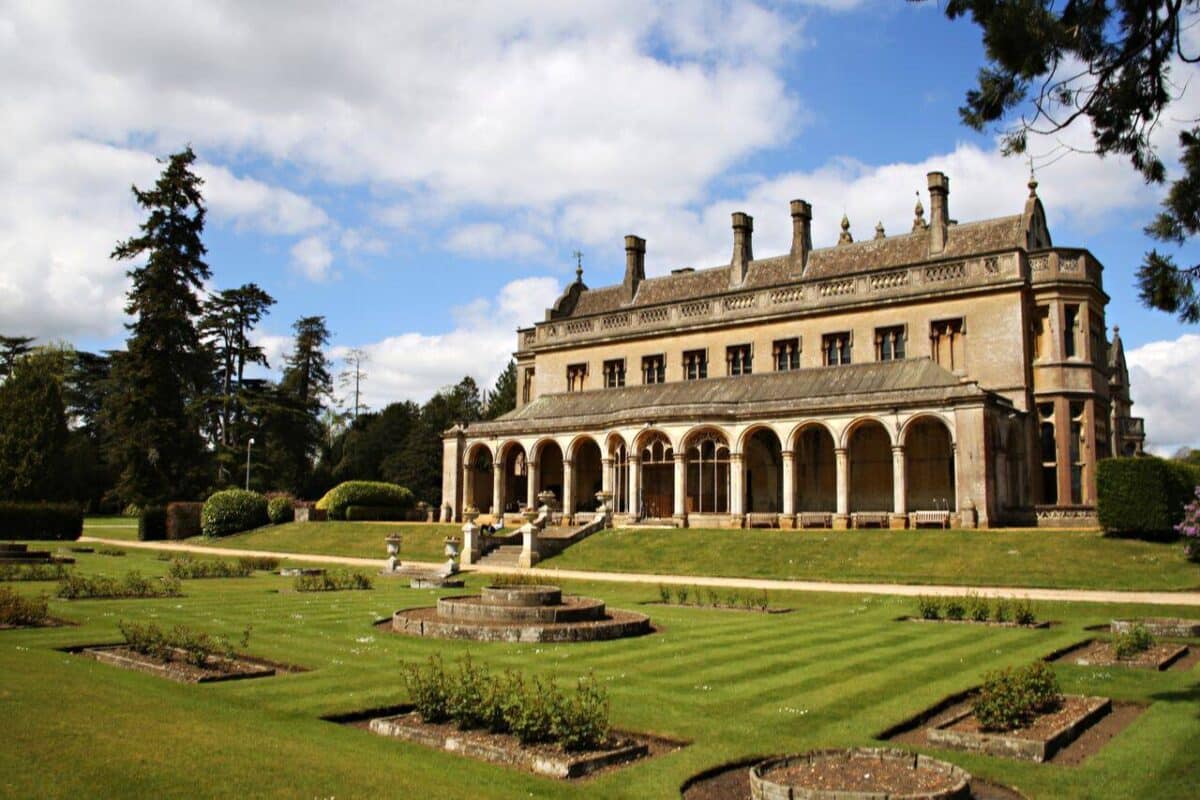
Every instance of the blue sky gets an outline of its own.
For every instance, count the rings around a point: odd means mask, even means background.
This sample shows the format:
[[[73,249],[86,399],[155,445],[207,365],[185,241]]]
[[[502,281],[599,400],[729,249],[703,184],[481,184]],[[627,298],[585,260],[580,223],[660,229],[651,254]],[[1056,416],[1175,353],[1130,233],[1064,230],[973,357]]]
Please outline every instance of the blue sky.
[[[0,152],[0,332],[71,341],[83,349],[120,346],[125,267],[106,258],[116,241],[133,233],[139,219],[127,187],[151,183],[159,169],[153,159],[191,143],[201,159],[211,213],[206,238],[215,289],[256,281],[279,300],[259,333],[277,365],[294,318],[324,313],[334,334],[335,355],[358,346],[369,352],[367,400],[375,408],[401,397],[420,400],[467,372],[489,385],[515,345],[514,327],[535,321],[573,273],[575,248],[584,252],[585,281],[594,286],[618,281],[623,268],[622,234],[635,232],[648,240],[648,271],[719,264],[730,256],[729,211],[752,212],[759,257],[787,250],[792,197],[813,201],[816,245],[833,243],[844,211],[858,236],[870,236],[877,220],[893,233],[907,231],[926,170],[941,169],[951,175],[951,215],[962,220],[1020,212],[1029,166],[999,155],[994,131],[978,135],[959,124],[956,110],[982,59],[978,30],[966,21],[948,22],[933,2],[644,3],[610,0],[596,3],[479,3],[317,5],[156,2],[79,6],[49,2],[0,4]],[[1131,276],[1149,243],[1140,232],[1159,199],[1123,161],[1062,153],[1056,141],[1035,141],[1031,148],[1056,244],[1089,247],[1106,266],[1110,323],[1119,323],[1134,367],[1135,397],[1159,449],[1200,444],[1189,413],[1200,393],[1189,378],[1200,370],[1200,334],[1139,306]],[[1158,137],[1170,158],[1179,119],[1196,118],[1196,93],[1182,98]],[[1064,134],[1067,144],[1087,145],[1086,129]]]

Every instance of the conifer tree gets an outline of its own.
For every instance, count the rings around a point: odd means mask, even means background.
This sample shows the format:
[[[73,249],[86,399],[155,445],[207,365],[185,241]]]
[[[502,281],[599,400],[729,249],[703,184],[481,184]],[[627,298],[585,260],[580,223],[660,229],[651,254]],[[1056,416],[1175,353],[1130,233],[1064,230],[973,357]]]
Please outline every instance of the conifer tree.
[[[33,337],[15,336],[8,336],[0,335],[0,379],[11,375],[17,361],[32,350],[31,344],[34,340]]]
[[[28,357],[18,362],[9,377],[0,387],[0,499],[31,501],[53,500],[62,497],[61,469],[67,440],[66,418],[59,379],[54,373],[52,359]]]
[[[494,387],[487,397],[485,418],[494,419],[516,408],[516,366],[514,361],[510,359],[505,369],[498,377]]]
[[[117,244],[111,256],[116,259],[142,262],[127,273],[131,280],[126,312],[133,317],[126,351],[113,357],[111,390],[104,409],[110,432],[109,459],[118,474],[117,492],[123,501],[143,504],[195,497],[208,483],[206,449],[201,435],[203,402],[211,381],[211,359],[197,332],[202,282],[211,276],[202,239],[205,217],[200,178],[191,170],[196,156],[190,147],[161,161],[165,167],[152,190],[132,189],[137,202],[147,213],[139,234]]]

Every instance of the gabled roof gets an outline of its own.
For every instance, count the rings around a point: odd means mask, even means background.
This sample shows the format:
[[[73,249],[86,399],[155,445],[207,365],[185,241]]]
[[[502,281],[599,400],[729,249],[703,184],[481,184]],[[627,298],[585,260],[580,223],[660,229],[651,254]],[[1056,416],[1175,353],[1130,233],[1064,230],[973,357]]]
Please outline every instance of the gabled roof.
[[[984,397],[988,394],[973,383],[966,383],[926,357],[895,361],[803,369],[791,371],[545,395],[493,421],[471,423],[468,435],[484,435],[574,427],[603,427],[630,420],[655,421],[702,416],[709,420],[732,419],[745,415],[801,413],[833,406],[943,402]]]

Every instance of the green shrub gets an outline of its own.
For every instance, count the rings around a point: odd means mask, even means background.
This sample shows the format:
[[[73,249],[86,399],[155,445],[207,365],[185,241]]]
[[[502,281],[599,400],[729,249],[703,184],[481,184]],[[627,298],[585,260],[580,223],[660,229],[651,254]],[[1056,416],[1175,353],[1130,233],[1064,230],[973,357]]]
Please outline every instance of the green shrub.
[[[271,498],[268,502],[268,517],[270,522],[277,525],[293,522],[295,517],[295,510],[292,498],[288,496],[278,496]]]
[[[1036,617],[1030,599],[1026,597],[1013,602],[1013,621],[1020,625],[1032,625],[1036,623]]]
[[[769,607],[769,594],[767,590],[763,588],[758,597],[757,604],[759,610],[765,613]]]
[[[267,556],[244,556],[238,558],[238,563],[250,571],[260,571],[273,572],[279,569],[281,562],[279,558]]]
[[[1103,459],[1097,465],[1097,510],[1100,523],[1107,533],[1128,535],[1156,539],[1174,539],[1176,525],[1182,520],[1184,508],[1193,497],[1194,487],[1200,483],[1200,467],[1176,461],[1169,461],[1153,457]]]
[[[417,712],[425,722],[435,724],[449,720],[449,686],[443,663],[440,655],[435,654],[430,657],[426,667],[414,664],[405,664],[404,669],[404,680],[413,703]]]
[[[202,514],[204,503],[196,502],[172,502],[166,506],[166,539],[171,540],[181,540],[202,535]]]
[[[523,680],[519,673],[509,668],[502,677],[488,682],[483,691],[483,708],[481,714],[484,728],[490,732],[500,734],[509,732],[508,719],[516,705],[520,703],[525,694]]]
[[[70,571],[64,564],[0,564],[0,581],[37,581],[60,580],[68,575]]]
[[[567,751],[583,751],[596,749],[608,741],[610,730],[609,720],[610,706],[607,694],[598,686],[593,675],[578,679],[575,693],[560,702],[553,728],[554,739]]]
[[[46,620],[48,613],[48,605],[45,596],[30,598],[25,597],[9,587],[0,585],[0,625],[17,626],[38,625]]]
[[[989,618],[991,609],[987,599],[973,593],[969,593],[966,598],[967,614],[972,621],[981,622],[986,622]]]
[[[317,575],[298,575],[294,580],[294,590],[300,592],[310,592],[352,590],[368,590],[373,588],[373,579],[364,573],[344,571],[333,571]]]
[[[1008,622],[1011,618],[1010,604],[1005,598],[996,598],[992,608],[992,620],[996,622]]]
[[[1061,702],[1061,692],[1054,672],[1045,662],[1037,661],[1020,668],[1009,668],[988,673],[973,706],[973,712],[984,730],[1002,731],[1014,729],[1027,723],[1036,715],[1054,710]]]
[[[178,625],[167,632],[153,623],[140,623],[121,621],[118,626],[129,649],[163,662],[179,660],[199,668],[226,670],[232,667],[232,661],[236,656],[236,649],[228,639]],[[239,644],[244,648],[249,644],[250,628],[245,628]]]
[[[934,596],[926,596],[922,595],[917,597],[918,613],[922,619],[931,620],[937,620],[941,618],[943,603],[941,598]]]
[[[966,602],[964,598],[958,597],[950,597],[945,600],[944,613],[947,620],[963,620],[966,614]]]
[[[83,529],[83,514],[79,507],[72,504],[39,503],[0,502],[0,540],[32,540],[73,541],[79,539]]]
[[[512,704],[505,718],[510,731],[517,737],[522,744],[533,744],[551,741],[554,737],[555,728],[563,701],[561,694],[552,680],[543,680],[540,676],[536,676],[529,682],[524,684],[519,702]]]
[[[181,597],[181,585],[179,579],[170,576],[156,579],[145,577],[133,570],[120,579],[107,576],[89,576],[73,574],[63,579],[57,590],[57,597],[65,599]]]
[[[660,601],[665,604],[669,603],[671,598],[671,591],[669,587],[663,584],[659,584],[658,589]]]
[[[268,521],[267,499],[261,494],[240,489],[229,489],[215,493],[204,503],[201,516],[202,530],[203,536],[218,537],[237,533],[266,525]]]
[[[348,521],[406,521],[411,514],[407,509],[391,506],[349,505],[345,510],[344,518]]]
[[[1118,659],[1123,660],[1130,659],[1147,650],[1155,644],[1155,639],[1143,624],[1135,624],[1132,628],[1125,632],[1117,634],[1113,639],[1113,646],[1114,652]]]
[[[182,579],[221,578],[246,577],[252,574],[254,567],[241,561],[205,560],[199,560],[190,558],[171,560],[167,573],[172,577]]]
[[[681,585],[676,587],[676,602],[681,605],[687,605],[689,597],[690,591],[689,587]]]
[[[138,517],[138,539],[142,541],[158,541],[166,538],[166,509],[162,506],[145,506]]]
[[[466,730],[483,728],[490,716],[485,707],[485,690],[490,680],[486,667],[475,662],[468,652],[459,662],[457,674],[448,684],[446,701],[449,718],[455,722],[460,730]]]
[[[96,549],[95,554],[112,557],[123,557],[127,555],[126,551],[120,548],[109,546],[101,546]]]
[[[407,488],[391,483],[368,481],[348,481],[340,484],[329,491],[316,503],[316,508],[327,511],[330,519],[339,520],[347,519],[346,511],[349,506],[387,507],[406,511],[412,508],[414,501],[413,495]]]

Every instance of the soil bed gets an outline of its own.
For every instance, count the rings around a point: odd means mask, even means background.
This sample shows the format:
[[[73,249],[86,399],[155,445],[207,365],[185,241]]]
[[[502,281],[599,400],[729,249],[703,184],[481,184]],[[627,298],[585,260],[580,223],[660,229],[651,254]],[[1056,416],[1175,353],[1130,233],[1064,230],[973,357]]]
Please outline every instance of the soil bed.
[[[478,730],[462,731],[453,723],[426,724],[414,711],[407,710],[402,713],[365,720],[352,715],[341,715],[345,723],[364,728],[378,735],[389,736],[481,760],[521,769],[541,775],[561,779],[576,779],[638,760],[680,749],[688,743],[656,736],[614,730],[606,748],[584,752],[566,752],[554,744],[522,745],[516,737],[506,734],[494,734]]]
[[[719,604],[715,605],[707,604],[690,604],[668,603],[660,601],[645,601],[640,605],[657,606],[667,608],[673,608],[697,610],[732,611],[755,613],[776,614],[783,614],[792,612],[794,608],[782,607],[771,607],[763,608],[758,606],[746,607],[741,605]]]
[[[273,676],[277,674],[307,671],[302,668],[239,655],[232,659],[210,655],[202,668],[185,662],[183,651],[177,651],[179,657],[164,661],[135,651],[124,645],[98,645],[68,648],[67,651],[97,660],[104,663],[149,674],[183,683],[205,683]]]
[[[1101,640],[1089,640],[1052,655],[1048,660],[1057,663],[1065,663],[1083,666],[1110,666],[1153,670],[1186,669],[1195,663],[1200,652],[1192,653],[1187,646],[1169,643],[1159,643],[1126,659],[1117,658],[1113,643]]]
[[[825,797],[828,793],[853,798],[902,796],[949,800],[953,798],[969,798],[969,774],[953,765],[905,751],[881,748],[863,748],[852,750],[817,751],[804,755],[770,760],[750,770],[751,795],[768,800],[783,796],[779,790],[787,792],[786,797]]]
[[[905,616],[897,618],[897,621],[903,621],[932,624],[959,624],[1011,628],[1034,629],[1045,629],[1060,624],[1054,621],[1039,621],[1028,624],[1007,621],[1001,622],[990,620],[950,619],[941,618],[937,619],[928,619],[920,617]]]

